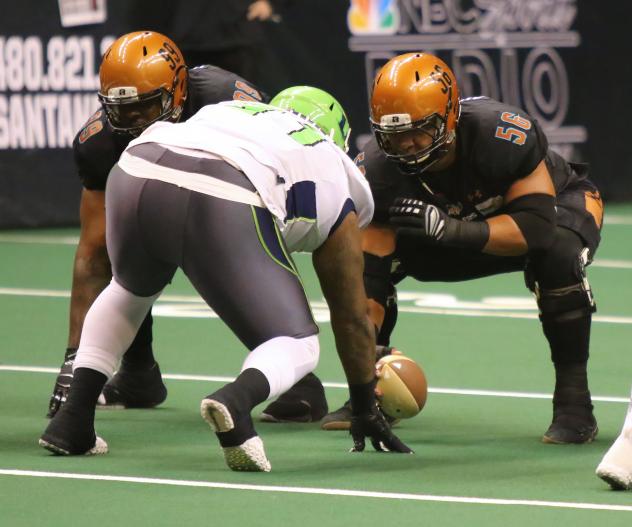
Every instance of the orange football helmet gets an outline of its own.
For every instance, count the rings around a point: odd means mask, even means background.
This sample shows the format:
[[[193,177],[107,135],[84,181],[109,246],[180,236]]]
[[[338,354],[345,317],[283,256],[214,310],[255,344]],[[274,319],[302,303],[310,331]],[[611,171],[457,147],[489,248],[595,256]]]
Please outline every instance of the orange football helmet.
[[[140,31],[123,35],[114,42],[105,53],[100,68],[100,90],[98,95],[110,123],[116,131],[137,135],[154,122],[160,120],[177,121],[182,113],[187,94],[188,71],[183,56],[174,42],[162,34],[150,31]]]
[[[450,68],[442,61],[433,55],[425,53],[408,53],[393,58],[380,69],[374,82],[371,100],[371,124],[380,148],[388,158],[398,161],[406,171],[420,173],[442,158],[456,137],[456,128],[460,112],[459,94],[456,79]]]

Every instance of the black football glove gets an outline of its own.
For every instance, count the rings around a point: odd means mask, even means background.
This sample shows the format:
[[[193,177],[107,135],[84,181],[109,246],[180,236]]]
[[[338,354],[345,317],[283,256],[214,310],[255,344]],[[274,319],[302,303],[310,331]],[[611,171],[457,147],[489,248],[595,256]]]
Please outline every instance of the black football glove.
[[[350,452],[362,452],[365,448],[365,438],[369,438],[376,451],[381,452],[415,453],[396,436],[392,432],[389,424],[384,415],[374,403],[369,410],[356,415],[352,415],[350,433],[353,439],[354,445]]]
[[[393,206],[389,208],[390,221],[398,227],[412,229],[411,233],[419,237],[425,238],[429,241],[440,242],[446,233],[446,224],[451,218],[444,212],[434,205],[428,204],[419,200],[404,198],[398,198],[395,202]]]
[[[77,348],[67,348],[64,361],[57,376],[52,394],[50,398],[47,417],[52,418],[66,401],[68,393],[73,377],[73,364],[76,356]]]
[[[489,238],[489,225],[484,221],[464,221],[451,217],[438,207],[419,200],[404,198],[398,198],[389,209],[390,222],[397,227],[397,235],[413,238],[423,243],[427,243],[474,249],[480,251],[486,244]]]

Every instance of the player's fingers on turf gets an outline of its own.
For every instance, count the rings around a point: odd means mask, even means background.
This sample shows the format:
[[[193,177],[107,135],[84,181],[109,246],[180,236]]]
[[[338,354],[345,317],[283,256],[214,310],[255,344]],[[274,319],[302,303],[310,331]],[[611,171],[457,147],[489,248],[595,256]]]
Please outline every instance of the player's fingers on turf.
[[[371,443],[374,449],[379,452],[383,452],[387,451],[387,450],[380,439],[373,437],[371,437]]]
[[[364,436],[362,435],[352,434],[352,437],[354,445],[351,451],[354,452],[360,452],[364,451],[365,447],[365,443]]]
[[[389,434],[391,435],[383,441],[384,445],[388,450],[392,452],[403,453],[414,453],[414,451],[401,441],[398,437],[393,434]]]

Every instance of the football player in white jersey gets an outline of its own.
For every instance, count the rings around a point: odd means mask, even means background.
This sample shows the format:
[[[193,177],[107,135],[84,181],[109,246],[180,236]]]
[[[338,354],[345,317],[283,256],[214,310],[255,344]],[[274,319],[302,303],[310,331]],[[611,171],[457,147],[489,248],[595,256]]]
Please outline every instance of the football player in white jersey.
[[[632,392],[631,397],[627,412],[621,433],[604,456],[597,468],[596,473],[600,478],[609,483],[612,488],[616,490],[632,490]]]
[[[107,453],[107,444],[94,433],[94,410],[102,387],[111,376],[149,309],[180,267],[198,292],[250,351],[236,380],[202,399],[201,414],[215,431],[229,467],[234,470],[270,471],[270,465],[250,414],[255,405],[284,392],[316,367],[319,355],[318,333],[290,251],[312,252],[313,264],[331,312],[331,322],[338,351],[348,381],[354,412],[351,432],[356,452],[364,449],[366,436],[377,450],[412,452],[391,431],[376,402],[374,392],[375,335],[367,315],[360,230],[372,219],[373,203],[367,182],[345,152],[350,127],[342,107],[330,94],[309,86],[286,89],[269,104],[233,101],[205,107],[184,123],[156,123],[131,142],[109,175],[106,191],[107,243],[114,279],[95,301],[85,319],[67,402],[51,420],[39,443],[57,454],[73,455]]]

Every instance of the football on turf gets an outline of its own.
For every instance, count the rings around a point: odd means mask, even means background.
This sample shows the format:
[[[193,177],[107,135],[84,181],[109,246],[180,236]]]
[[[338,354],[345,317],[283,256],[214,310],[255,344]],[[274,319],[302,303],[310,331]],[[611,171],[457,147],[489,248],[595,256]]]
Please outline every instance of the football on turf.
[[[410,418],[418,414],[425,405],[427,396],[427,383],[425,375],[420,366],[412,359],[404,355],[394,354],[385,356],[376,363],[376,372],[378,379],[376,389],[382,394],[379,398],[380,406],[385,414],[393,418]]]

